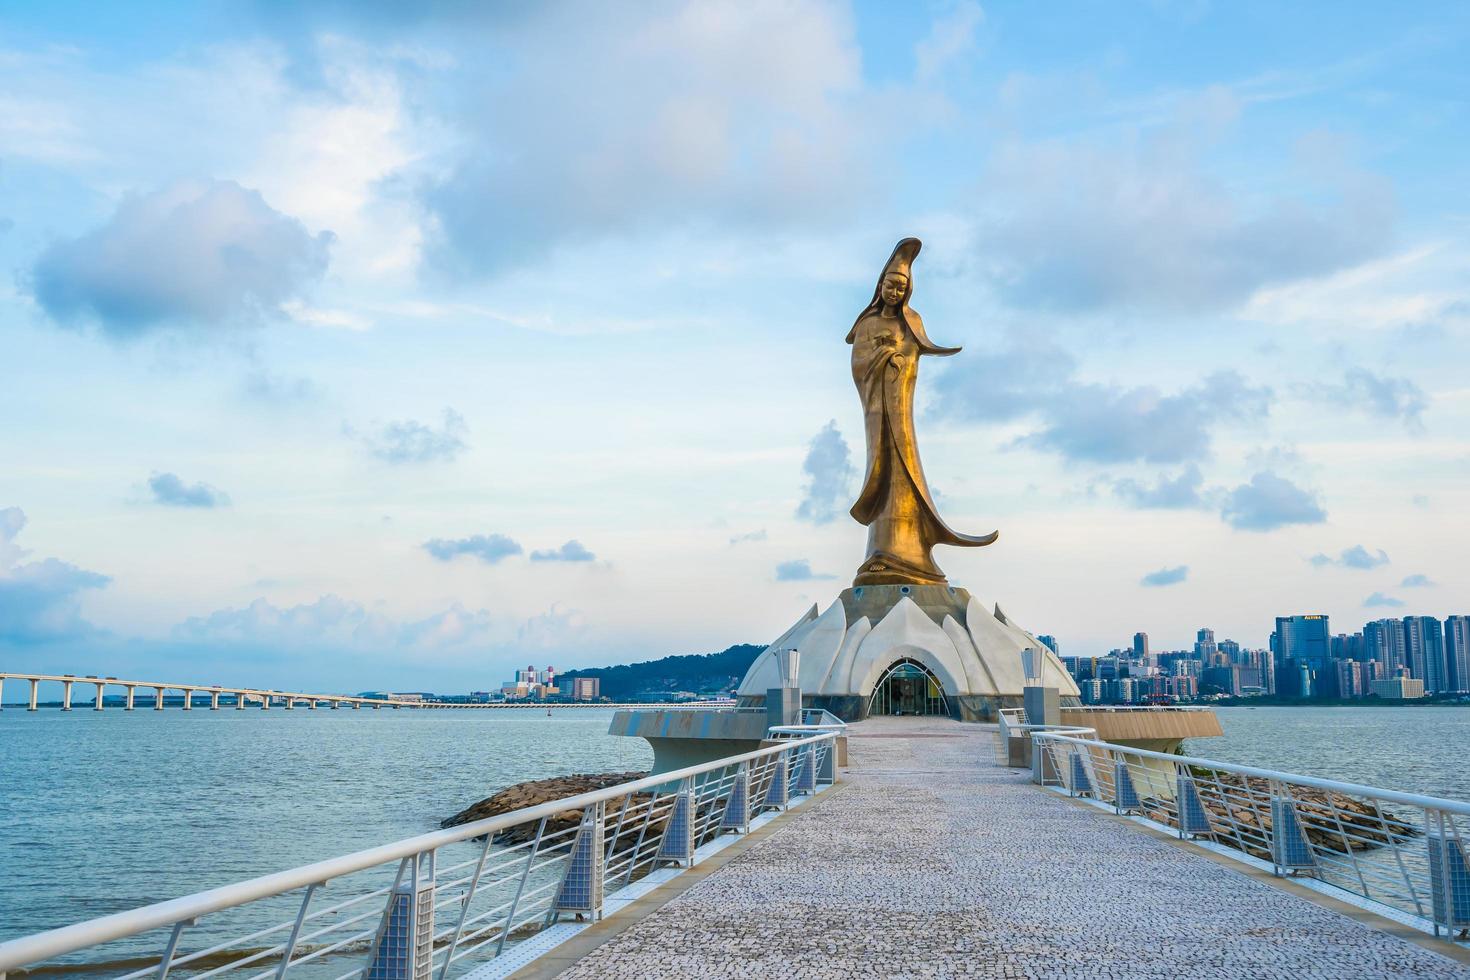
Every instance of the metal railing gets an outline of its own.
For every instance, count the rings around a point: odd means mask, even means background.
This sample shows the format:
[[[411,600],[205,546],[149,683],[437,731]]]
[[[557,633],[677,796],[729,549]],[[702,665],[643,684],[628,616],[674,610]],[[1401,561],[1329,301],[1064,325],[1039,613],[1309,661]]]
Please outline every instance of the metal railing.
[[[801,725],[822,728],[831,728],[835,730],[844,730],[847,724],[840,718],[828,710],[821,708],[803,708],[801,714]]]
[[[1465,846],[1470,825],[1470,803],[1129,747],[1054,729],[1033,731],[1033,778],[1121,813],[1134,814],[1187,838],[1199,838],[1238,858],[1343,897],[1429,932],[1463,940],[1470,937],[1470,854]]]
[[[11,970],[45,963],[50,972],[81,971],[136,978],[240,976],[387,980],[391,978],[448,977],[453,971],[486,961],[569,916],[592,921],[603,915],[604,900],[663,866],[691,867],[698,848],[724,834],[746,832],[762,811],[786,808],[795,796],[810,796],[835,779],[833,733],[817,733],[762,749],[465,824],[332,859],[14,940],[0,944],[0,980]]]

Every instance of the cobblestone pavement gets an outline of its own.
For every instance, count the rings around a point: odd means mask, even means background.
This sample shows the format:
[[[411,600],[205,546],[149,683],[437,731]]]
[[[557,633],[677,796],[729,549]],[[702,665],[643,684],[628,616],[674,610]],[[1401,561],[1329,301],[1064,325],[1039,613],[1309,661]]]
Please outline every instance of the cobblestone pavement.
[[[776,834],[582,958],[563,978],[750,977],[1233,978],[1467,978],[1470,968],[1067,801],[1051,797],[995,763],[991,731],[946,720],[876,719],[851,727],[849,786],[799,812]]]

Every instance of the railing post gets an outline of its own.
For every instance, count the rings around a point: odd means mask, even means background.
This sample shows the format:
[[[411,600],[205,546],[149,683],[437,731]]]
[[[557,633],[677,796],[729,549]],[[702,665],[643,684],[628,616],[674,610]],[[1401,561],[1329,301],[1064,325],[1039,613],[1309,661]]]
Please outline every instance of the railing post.
[[[750,784],[748,763],[740,763],[732,785],[720,826],[720,830],[748,834],[750,822],[750,802],[749,798]]]
[[[363,980],[416,980],[430,969],[433,951],[434,915],[434,852],[430,851],[406,859],[400,865],[398,876],[390,892],[387,908],[371,950],[368,967],[362,974]],[[404,881],[404,865],[408,866],[409,880]]]
[[[1470,870],[1464,848],[1453,825],[1453,818],[1447,818],[1443,812],[1426,810],[1426,838],[1435,936],[1439,936],[1439,928],[1444,927],[1447,937],[1453,937],[1456,931],[1470,928]]]
[[[1302,828],[1294,800],[1285,793],[1284,787],[1273,783],[1270,802],[1271,816],[1271,833],[1270,846],[1274,876],[1281,877],[1291,871],[1316,868],[1315,852],[1309,839]]]
[[[830,786],[836,784],[837,770],[837,742],[836,737],[825,741],[820,748],[818,778],[825,785]]]
[[[784,811],[787,807],[789,801],[788,750],[783,750],[777,754],[772,766],[772,771],[769,784],[762,805],[762,809],[779,809]]]
[[[1141,801],[1138,795],[1129,770],[1126,761],[1119,759],[1114,762],[1114,802],[1115,812],[1120,814],[1141,809]]]
[[[1210,835],[1214,832],[1208,814],[1199,795],[1194,779],[1180,770],[1176,776],[1176,807],[1179,825],[1179,838],[1186,839],[1198,835]]]
[[[670,861],[692,866],[693,848],[693,795],[691,791],[691,780],[687,778],[682,781],[674,799],[674,804],[666,823],[655,861]]]
[[[808,746],[801,751],[800,768],[798,772],[796,791],[808,796],[815,795],[817,783],[817,769],[814,746]]]
[[[1068,783],[1067,787],[1069,795],[1074,797],[1095,795],[1093,784],[1082,756],[1083,748],[1074,745],[1068,756],[1069,764]]]
[[[598,803],[585,808],[566,870],[552,906],[552,914],[557,917],[563,912],[572,912],[580,916],[590,916],[594,921],[602,917],[603,882],[604,804]]]

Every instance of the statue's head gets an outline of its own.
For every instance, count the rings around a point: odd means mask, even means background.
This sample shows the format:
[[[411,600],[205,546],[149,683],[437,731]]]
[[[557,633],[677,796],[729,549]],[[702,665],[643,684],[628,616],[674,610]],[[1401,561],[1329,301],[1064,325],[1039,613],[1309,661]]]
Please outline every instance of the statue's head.
[[[879,287],[879,295],[884,305],[890,308],[896,308],[902,305],[908,294],[909,286],[909,277],[903,273],[898,271],[889,271],[884,274]]]
[[[922,322],[908,306],[913,291],[912,266],[921,248],[921,242],[915,238],[905,238],[896,245],[880,276],[871,301],[854,322],[846,338],[846,343],[853,343],[858,325],[864,317],[886,308],[894,310],[914,334],[921,352],[929,354],[947,355],[957,353],[961,348],[943,348],[932,343],[925,332]]]

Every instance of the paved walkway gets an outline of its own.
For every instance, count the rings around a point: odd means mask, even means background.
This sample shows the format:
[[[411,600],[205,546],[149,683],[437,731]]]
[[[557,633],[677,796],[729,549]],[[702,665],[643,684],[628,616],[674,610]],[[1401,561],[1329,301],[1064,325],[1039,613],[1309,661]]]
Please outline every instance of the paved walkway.
[[[853,726],[846,787],[795,814],[787,825],[652,914],[614,936],[561,975],[568,978],[787,977],[1204,978],[1470,978],[1470,968],[1100,813],[1042,792],[1016,773],[995,766],[991,731],[944,720],[876,719]]]

